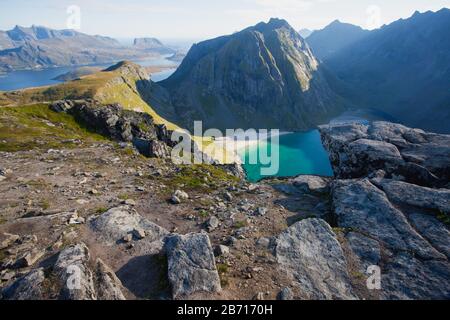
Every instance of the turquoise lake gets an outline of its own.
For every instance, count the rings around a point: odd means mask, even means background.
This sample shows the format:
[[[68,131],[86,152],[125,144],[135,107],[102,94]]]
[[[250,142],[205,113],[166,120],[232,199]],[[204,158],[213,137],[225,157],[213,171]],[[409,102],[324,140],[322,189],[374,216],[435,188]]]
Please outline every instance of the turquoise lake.
[[[318,130],[313,130],[306,132],[290,133],[279,136],[279,169],[277,173],[270,176],[277,177],[290,177],[303,174],[308,175],[333,176],[333,172],[328,154],[322,144]],[[243,166],[246,172],[248,181],[256,182],[266,177],[261,174],[261,169],[268,166],[262,165],[258,156],[260,148],[268,148],[266,153],[270,156],[274,147],[274,142],[268,141],[260,141],[259,143],[240,151],[240,157],[244,163]],[[249,164],[250,157],[258,157],[258,164]]]

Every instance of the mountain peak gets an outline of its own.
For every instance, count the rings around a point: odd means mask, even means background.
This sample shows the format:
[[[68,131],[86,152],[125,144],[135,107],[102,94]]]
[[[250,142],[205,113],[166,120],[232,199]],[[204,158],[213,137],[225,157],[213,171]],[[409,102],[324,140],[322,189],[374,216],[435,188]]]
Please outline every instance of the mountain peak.
[[[334,20],[332,23],[331,22],[329,26],[335,25],[339,25],[344,24],[338,19]]]
[[[290,27],[289,23],[286,20],[277,18],[271,18],[267,24],[267,25],[272,26],[276,28],[282,27],[284,26],[288,26]]]
[[[335,94],[331,89],[326,78],[309,48],[298,33],[284,20],[274,18],[243,30],[234,34],[205,41],[193,46],[175,73],[167,79],[157,84],[167,90],[173,99],[173,113],[171,121],[177,122],[187,128],[192,128],[193,119],[203,119],[205,127],[224,129],[238,126],[242,128],[258,128],[307,129],[326,119],[334,103]],[[279,110],[278,115],[273,115],[273,110]],[[165,106],[159,106],[159,110],[163,110]]]
[[[117,72],[124,76],[136,78],[147,79],[149,78],[147,73],[144,68],[137,64],[133,62],[126,60],[118,62],[118,63],[112,66],[111,66],[104,70],[106,72]]]

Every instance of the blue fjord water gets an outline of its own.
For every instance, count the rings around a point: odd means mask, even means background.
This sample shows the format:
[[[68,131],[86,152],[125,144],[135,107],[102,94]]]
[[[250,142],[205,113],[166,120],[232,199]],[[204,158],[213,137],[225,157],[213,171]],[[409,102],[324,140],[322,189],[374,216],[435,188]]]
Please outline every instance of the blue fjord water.
[[[279,136],[279,161],[280,165],[279,172],[272,177],[290,177],[303,174],[306,175],[333,176],[333,172],[328,154],[322,144],[318,130],[314,130],[306,132],[299,132],[286,134]],[[244,162],[243,167],[246,172],[248,181],[256,182],[266,177],[261,174],[261,167],[268,167],[261,164],[259,160],[257,164],[249,164],[249,160],[253,156],[258,156],[260,148],[268,148],[268,154],[271,155],[273,144],[270,140],[260,142],[240,151],[240,156]]]
[[[59,67],[36,70],[27,70],[15,71],[5,74],[0,74],[0,91],[7,91],[16,90],[34,87],[54,85],[62,82],[54,79],[56,77],[79,68],[79,66],[70,66],[68,67]],[[169,60],[164,57],[159,58],[139,61],[133,61],[143,66],[173,66],[175,63]],[[170,68],[157,73],[152,74],[151,79],[156,82],[161,81],[169,77],[175,70],[174,68]],[[108,64],[104,64],[94,65],[92,66],[106,68],[115,63]]]

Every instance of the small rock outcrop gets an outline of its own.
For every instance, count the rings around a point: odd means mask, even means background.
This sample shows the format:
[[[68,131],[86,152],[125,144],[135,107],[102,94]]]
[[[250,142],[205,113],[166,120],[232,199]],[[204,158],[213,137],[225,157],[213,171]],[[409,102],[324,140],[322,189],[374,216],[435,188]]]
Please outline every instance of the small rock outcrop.
[[[61,287],[60,298],[64,300],[96,300],[96,294],[94,286],[93,274],[89,267],[90,254],[89,250],[85,244],[81,243],[67,248],[61,252],[54,266],[54,271],[58,278],[59,278]]]
[[[91,262],[91,257],[89,248],[83,243],[79,243],[68,247],[60,252],[54,265],[48,266],[47,269],[41,268],[34,269],[24,276],[20,277],[7,287],[3,289],[1,293],[2,299],[9,300],[39,300],[53,298],[65,300],[125,300],[124,289],[121,282],[114,273],[102,260],[98,259],[94,266]]]
[[[347,272],[347,264],[341,247],[337,239],[330,226],[323,219],[306,219],[293,225],[276,238],[275,251],[277,260],[281,268],[289,274],[307,299],[357,299],[352,290],[351,282]]]
[[[109,210],[91,221],[91,227],[96,231],[105,239],[113,243],[121,240],[128,234],[134,234],[134,230],[144,229],[148,239],[155,241],[168,233],[167,231],[144,218],[128,206],[120,206]]]
[[[167,255],[168,263],[168,276],[172,291],[173,298],[176,299],[187,297],[195,293],[204,292],[219,292],[221,288],[219,276],[216,267],[213,250],[208,235],[203,233],[198,234],[178,235],[173,235],[167,238],[165,242],[165,251]]]
[[[165,158],[170,156],[170,151],[174,144],[171,140],[171,131],[167,130],[165,126],[155,124],[153,119],[150,114],[126,110],[120,104],[102,105],[93,100],[66,100],[53,103],[50,107],[54,112],[64,112],[72,115],[76,120],[84,125],[91,130],[117,141],[128,142],[133,142],[140,152],[146,156],[151,157]]]
[[[95,270],[95,280],[97,288],[97,299],[100,300],[126,300],[126,299],[123,293],[123,288],[122,284],[120,280],[116,275],[101,259],[97,259]]]

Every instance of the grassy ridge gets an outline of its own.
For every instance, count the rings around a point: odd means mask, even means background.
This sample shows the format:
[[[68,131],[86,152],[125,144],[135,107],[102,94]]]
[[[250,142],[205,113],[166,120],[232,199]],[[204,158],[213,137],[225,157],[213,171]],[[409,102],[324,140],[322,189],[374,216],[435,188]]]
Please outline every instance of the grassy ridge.
[[[74,147],[77,145],[73,140],[79,140],[82,142],[93,142],[107,139],[88,130],[75,121],[73,117],[64,113],[57,113],[50,110],[49,106],[44,104],[31,105],[16,107],[0,107],[0,151],[12,152],[35,149],[66,148]]]
[[[39,134],[39,130],[45,128],[44,132],[59,131],[54,128],[50,129],[42,126],[43,122],[36,122],[37,116],[34,112],[46,112],[45,118],[52,123],[56,116],[68,123],[72,120],[70,128],[74,128],[75,122],[66,115],[55,115],[42,104],[65,99],[95,99],[105,104],[118,103],[128,110],[150,113],[156,124],[163,124],[170,130],[181,129],[177,125],[166,120],[157,114],[153,108],[142,98],[136,86],[136,82],[143,79],[131,71],[139,66],[124,61],[123,67],[107,71],[98,72],[90,75],[84,76],[79,79],[52,86],[40,87],[8,92],[0,92],[0,106],[15,106],[15,109],[7,108],[2,108],[2,131],[0,138],[9,142],[0,144],[0,151],[12,151],[22,149],[27,147],[32,148],[38,146],[25,137],[28,132],[32,138]],[[222,163],[234,163],[234,156],[225,149],[213,147],[211,138],[197,137],[192,138],[199,145],[209,148],[208,155]],[[7,120],[8,116],[18,129],[16,140],[13,136],[15,134]],[[63,133],[61,129],[56,137],[74,138],[70,132]],[[47,148],[55,147],[50,138],[46,140]],[[24,142],[20,143],[21,138]]]

